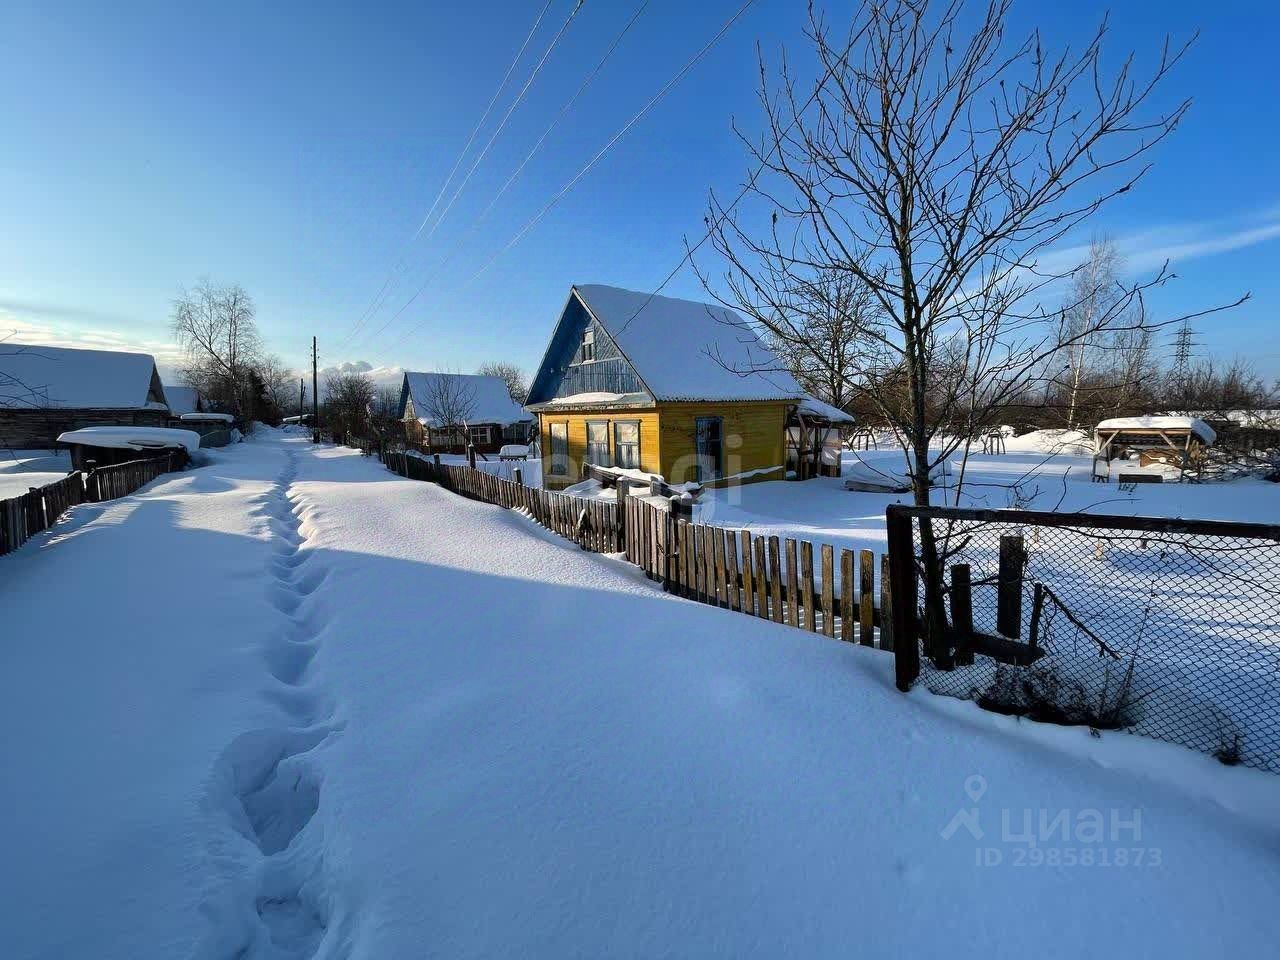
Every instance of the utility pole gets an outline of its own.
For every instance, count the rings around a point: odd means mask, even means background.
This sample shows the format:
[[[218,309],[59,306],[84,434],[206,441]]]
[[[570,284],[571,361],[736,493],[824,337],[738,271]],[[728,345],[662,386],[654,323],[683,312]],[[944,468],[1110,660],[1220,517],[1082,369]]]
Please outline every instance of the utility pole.
[[[300,377],[299,384],[299,408],[298,413],[300,418],[305,414],[305,379]]]
[[[317,341],[315,336],[313,336],[313,386],[312,390],[313,410],[313,443],[320,444],[320,430],[318,412],[318,374],[317,351]]]

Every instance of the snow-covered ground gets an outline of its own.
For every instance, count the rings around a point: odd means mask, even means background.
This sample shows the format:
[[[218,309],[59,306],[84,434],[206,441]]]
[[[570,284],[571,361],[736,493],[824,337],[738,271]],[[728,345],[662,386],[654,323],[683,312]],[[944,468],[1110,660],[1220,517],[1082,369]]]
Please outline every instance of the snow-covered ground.
[[[0,646],[0,723],[6,732],[0,836],[5,852],[0,918],[5,957],[156,958],[602,956],[1265,956],[1280,935],[1280,779],[1140,738],[1018,723],[957,701],[894,691],[890,656],[663,595],[623,564],[579,551],[517,515],[393,475],[351,449],[314,449],[301,437],[263,430],[244,444],[211,453],[212,465],[158,481],[133,498],[75,508],[66,522],[0,562],[0,602],[7,630]]]
[[[1142,484],[1125,491],[1117,483],[1097,484],[1091,481],[1092,456],[1082,444],[1063,443],[1061,437],[1041,434],[1009,439],[1004,454],[971,453],[966,464],[959,453],[951,458],[951,475],[935,496],[935,503],[957,506],[954,490],[963,470],[964,483],[958,506],[996,509],[1016,506],[1026,509],[1276,523],[1280,518],[1280,485],[1257,479],[1240,479],[1226,482]],[[722,526],[751,529],[755,534],[800,538],[841,548],[885,550],[884,518],[886,505],[910,502],[910,495],[845,491],[841,478],[816,478],[803,482],[771,482],[704,491],[695,509],[695,520]],[[904,460],[901,451],[883,443],[878,451],[845,451],[842,462],[846,471],[860,462],[900,472]]]
[[[68,451],[30,450],[0,450],[0,500],[27,493],[31,487],[38,487],[63,479],[72,468]]]

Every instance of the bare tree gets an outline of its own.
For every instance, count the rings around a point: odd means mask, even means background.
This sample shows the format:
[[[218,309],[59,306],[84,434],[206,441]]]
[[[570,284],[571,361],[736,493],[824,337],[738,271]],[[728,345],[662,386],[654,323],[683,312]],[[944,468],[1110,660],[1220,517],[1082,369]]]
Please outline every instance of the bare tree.
[[[457,374],[445,372],[436,374],[427,378],[422,399],[424,409],[418,412],[418,416],[426,418],[434,429],[454,430],[465,428],[474,414],[476,399],[474,386],[464,377]]]
[[[1045,298],[1075,274],[1076,264],[1056,265],[1049,251],[1110,201],[1132,189],[1149,167],[1144,156],[1172,132],[1190,104],[1183,100],[1164,113],[1153,106],[1154,93],[1187,49],[1166,43],[1147,77],[1138,77],[1130,55],[1109,76],[1102,63],[1105,21],[1079,52],[1047,50],[1038,32],[1012,42],[1005,27],[1010,0],[991,0],[976,9],[960,0],[878,0],[860,5],[848,30],[837,33],[812,9],[807,31],[823,73],[810,95],[802,93],[784,57],[772,90],[762,58],[760,99],[767,128],[758,140],[739,134],[757,167],[743,191],[769,219],[758,226],[710,195],[709,237],[727,265],[719,278],[699,270],[708,292],[776,337],[792,337],[800,325],[789,292],[830,272],[845,273],[874,297],[880,321],[866,333],[862,368],[848,377],[893,428],[908,459],[915,503],[929,504],[933,468],[971,439],[951,434],[956,423],[976,424],[1045,379],[1051,360],[1076,344],[1147,321],[1142,292],[1169,279],[1167,270],[1118,292],[1089,322],[1071,331],[1062,320],[1074,303],[1047,308]],[[930,534],[921,536],[930,617],[941,617],[939,554]],[[820,344],[809,347],[814,362],[825,364]],[[886,378],[903,389],[881,390]]]
[[[186,366],[181,371],[184,381],[218,404],[249,418],[253,415],[248,375],[257,360],[260,343],[255,319],[256,313],[252,299],[239,284],[217,284],[205,277],[192,290],[183,290],[173,303],[171,328],[178,343],[185,353]]]
[[[860,374],[868,329],[876,323],[877,305],[870,289],[846,271],[819,270],[813,278],[779,278],[778,292],[785,295],[785,308],[765,332],[768,344],[807,392],[839,408],[845,408],[854,395],[850,385]],[[794,281],[794,287],[784,286]]]
[[[326,398],[325,402],[326,418],[335,435],[348,435],[365,436],[375,398],[375,385],[367,374],[360,372],[332,372],[327,376],[325,384]]]
[[[495,361],[483,364],[476,372],[480,375],[498,377],[505,382],[510,398],[518,405],[523,406],[527,400],[528,394],[528,382],[523,369],[516,365],[508,362]]]
[[[39,357],[38,348],[6,343],[0,339],[0,408],[35,408],[48,406],[47,391],[39,384],[27,382],[13,369],[13,365],[5,363],[4,357],[14,357],[34,353]]]
[[[268,354],[260,358],[255,365],[256,372],[261,382],[265,396],[270,406],[282,413],[298,403],[297,373],[286,365],[278,355]]]

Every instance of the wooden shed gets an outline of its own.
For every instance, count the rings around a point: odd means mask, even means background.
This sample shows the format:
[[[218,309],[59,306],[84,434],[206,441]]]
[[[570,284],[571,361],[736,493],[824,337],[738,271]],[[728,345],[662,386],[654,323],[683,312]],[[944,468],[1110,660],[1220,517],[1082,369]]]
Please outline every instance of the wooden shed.
[[[15,449],[53,449],[59,434],[87,426],[122,425],[164,427],[171,416],[154,360],[150,355],[124,352],[74,349],[39,345],[13,345],[0,352],[0,447]]]
[[[79,429],[62,434],[56,439],[59,445],[69,448],[74,469],[80,470],[157,456],[171,455],[173,468],[184,466],[201,444],[200,434],[184,429],[119,426],[98,426]]]
[[[580,480],[585,464],[638,470],[662,476],[671,484],[691,482],[716,485],[839,473],[839,431],[853,422],[846,413],[809,398],[740,316],[722,307],[600,285],[573,285],[532,383],[526,409],[538,415],[544,486],[559,490]]]
[[[1201,419],[1183,416],[1144,416],[1110,419],[1100,422],[1095,431],[1095,464],[1105,464],[1109,473],[1113,460],[1134,461],[1139,469],[1151,467],[1175,467],[1180,470],[1197,469],[1202,465],[1206,448],[1216,441],[1215,431]]]

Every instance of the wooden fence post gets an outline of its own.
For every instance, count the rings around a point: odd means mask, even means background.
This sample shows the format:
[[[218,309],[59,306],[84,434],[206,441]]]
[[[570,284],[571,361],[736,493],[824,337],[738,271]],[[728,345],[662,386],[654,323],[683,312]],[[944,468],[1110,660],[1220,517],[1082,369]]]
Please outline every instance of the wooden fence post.
[[[780,541],[778,536],[770,536],[768,541],[769,563],[771,575],[770,583],[771,617],[774,622],[782,623],[784,614],[783,607],[783,572],[781,564]]]
[[[954,638],[954,664],[968,665],[973,663],[972,642],[973,624],[972,605],[971,569],[969,564],[960,563],[950,566],[950,608]]]
[[[1015,639],[1021,637],[1022,585],[1025,562],[1025,550],[1022,535],[1003,535],[1000,539],[998,581],[997,631],[1004,636]]]
[[[766,548],[764,536],[755,536],[753,543],[753,555],[755,570],[756,604],[756,615],[762,618],[769,618],[769,604],[766,579],[767,573],[765,564]]]
[[[796,539],[786,538],[784,542],[787,568],[787,622],[794,627],[799,627],[800,623],[799,614],[799,595]]]
[[[821,564],[821,597],[823,618],[822,631],[826,637],[835,637],[834,610],[834,550],[830,544],[822,544],[820,548]]]
[[[907,691],[918,676],[920,668],[916,612],[916,577],[911,515],[900,506],[892,505],[886,508],[886,528],[891,580],[892,612],[896,686],[903,692]],[[882,618],[889,613],[882,610]]]
[[[854,639],[855,610],[854,571],[854,551],[847,549],[842,549],[840,562],[841,576],[840,592],[841,602],[841,623],[840,640],[851,643]]]
[[[881,558],[881,585],[879,615],[879,649],[887,651],[894,651],[892,604],[892,592],[889,559],[885,553]]]
[[[874,551],[864,549],[860,551],[859,566],[859,580],[860,620],[859,643],[864,646],[872,646],[874,634]]]
[[[808,541],[800,541],[801,582],[800,587],[803,616],[803,626],[806,631],[817,632],[814,598],[813,556],[812,543]]]

